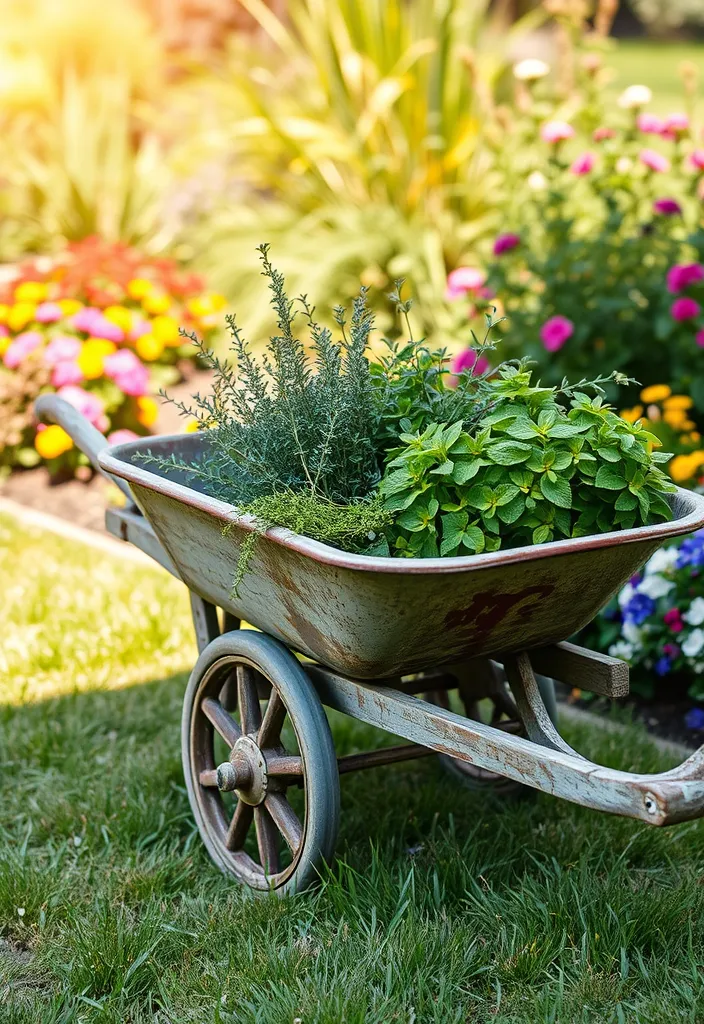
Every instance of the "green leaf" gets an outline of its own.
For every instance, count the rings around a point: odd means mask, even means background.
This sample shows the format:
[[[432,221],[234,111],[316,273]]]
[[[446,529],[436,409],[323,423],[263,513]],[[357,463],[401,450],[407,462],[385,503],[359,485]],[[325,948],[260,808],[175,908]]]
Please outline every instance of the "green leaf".
[[[561,477],[557,477],[552,481],[545,475],[541,477],[540,486],[541,491],[546,498],[555,505],[564,508],[571,508],[572,504],[572,493],[570,485],[568,481]]]
[[[477,458],[470,460],[456,462],[452,474],[452,478],[454,482],[461,486],[474,477],[482,466],[486,464],[484,460]]]
[[[533,544],[541,544],[551,539],[552,532],[549,526],[544,524],[534,530],[532,536]]]
[[[507,428],[506,433],[511,437],[520,440],[534,440],[539,433],[538,427],[527,417],[521,416]]]
[[[445,462],[430,471],[432,474],[441,475],[446,475],[448,476],[453,474],[454,467],[454,463],[450,460],[446,460]]]
[[[551,427],[548,432],[548,436],[551,438],[561,439],[575,437],[585,429],[572,423],[564,423],[560,422]]]
[[[504,506],[511,502],[519,493],[519,489],[516,485],[503,483],[498,486],[495,491],[495,501],[498,506]]]
[[[465,531],[462,540],[463,545],[471,549],[476,553],[480,553],[484,550],[485,544],[485,538],[481,529],[476,526],[469,526]]]
[[[444,429],[442,436],[442,443],[448,448],[452,446],[458,439],[463,429],[463,422],[461,420]]]
[[[463,537],[463,533],[455,533],[443,538],[440,545],[440,553],[443,557],[452,555],[457,553],[458,549]]]
[[[468,521],[468,515],[466,511],[451,512],[441,517],[443,537],[449,534],[462,533],[466,526]]]
[[[608,466],[601,466],[598,471],[595,480],[595,485],[606,489],[615,490],[621,490],[627,486],[627,482],[621,476]]]
[[[493,503],[493,498],[491,490],[487,486],[476,485],[470,489],[467,495],[468,504],[481,511],[485,511],[491,507]]]
[[[629,511],[634,509],[637,507],[638,501],[636,497],[626,489],[618,497],[615,504],[615,509],[618,511]]]
[[[597,449],[597,453],[601,458],[602,460],[613,463],[621,462],[621,454],[617,448],[613,447],[601,447]]]
[[[525,508],[525,499],[522,494],[518,494],[510,503],[502,506],[497,509],[497,514],[500,520],[508,525],[512,524],[519,519]]]
[[[503,466],[515,465],[525,462],[530,456],[533,448],[529,445],[516,441],[501,441],[490,446],[487,450],[487,454],[492,461]]]

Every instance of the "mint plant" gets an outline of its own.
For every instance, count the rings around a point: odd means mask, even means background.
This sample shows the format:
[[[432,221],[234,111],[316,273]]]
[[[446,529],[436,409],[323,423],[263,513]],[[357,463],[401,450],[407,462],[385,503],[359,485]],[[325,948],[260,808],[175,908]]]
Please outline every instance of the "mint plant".
[[[494,377],[484,380],[481,392],[490,408],[473,434],[463,430],[463,423],[429,425],[426,429],[401,434],[402,448],[392,452],[380,487],[386,508],[397,513],[393,526],[386,531],[392,552],[407,556],[428,557],[475,553],[630,527],[672,517],[663,495],[675,487],[658,466],[670,457],[651,449],[660,442],[638,422],[630,424],[620,418],[604,403],[599,383],[582,382],[582,390],[545,388],[531,384],[531,371],[521,366],[503,366]]]

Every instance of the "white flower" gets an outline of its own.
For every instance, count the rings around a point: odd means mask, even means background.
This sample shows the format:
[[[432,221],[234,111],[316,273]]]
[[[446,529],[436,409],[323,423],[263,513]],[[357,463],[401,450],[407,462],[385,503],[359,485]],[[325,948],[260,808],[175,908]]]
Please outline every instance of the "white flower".
[[[548,183],[546,177],[541,172],[536,170],[529,175],[527,181],[528,186],[533,190],[540,190],[545,189]]]
[[[624,640],[620,640],[609,647],[609,653],[612,657],[619,658],[625,661],[630,661],[634,654],[634,650],[633,645]]]
[[[689,609],[681,616],[687,623],[693,626],[698,626],[704,623],[704,598],[700,597],[696,597],[691,603]]]
[[[665,577],[657,574],[653,574],[645,577],[639,584],[637,588],[637,593],[644,594],[654,600],[669,593],[675,586],[674,581],[666,579]]]
[[[623,108],[630,109],[641,107],[650,102],[652,98],[652,92],[646,85],[631,85],[618,97],[618,105]]]
[[[528,58],[520,61],[513,66],[513,73],[516,78],[523,81],[534,81],[546,76],[549,72],[550,68],[548,64],[541,60]]]
[[[631,583],[627,583],[620,592],[618,596],[618,603],[620,608],[624,608],[631,600],[635,593],[635,589]]]
[[[678,549],[674,547],[658,549],[645,565],[644,572],[646,576],[655,573],[660,573],[666,571],[674,566],[678,557]]]
[[[687,639],[681,645],[682,652],[689,658],[694,658],[701,652],[704,647],[704,630],[696,627],[691,633]]]
[[[623,636],[633,647],[634,652],[638,651],[642,646],[643,631],[637,627],[633,622],[624,622],[621,631]]]
[[[624,156],[619,158],[616,162],[616,169],[619,174],[628,174],[632,167],[632,162],[630,158]]]

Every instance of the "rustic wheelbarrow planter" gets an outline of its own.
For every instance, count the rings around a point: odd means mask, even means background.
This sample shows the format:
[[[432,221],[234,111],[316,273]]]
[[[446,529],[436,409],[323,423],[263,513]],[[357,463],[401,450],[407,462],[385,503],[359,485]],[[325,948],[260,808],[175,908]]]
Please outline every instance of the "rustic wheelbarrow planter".
[[[200,655],[185,692],[181,751],[190,803],[204,843],[217,865],[254,889],[299,890],[313,882],[323,861],[333,856],[339,821],[339,774],[438,752],[467,783],[501,792],[518,783],[594,808],[662,825],[704,816],[704,746],[675,769],[654,776],[600,767],[569,747],[555,727],[551,684],[536,681],[535,672],[614,698],[629,691],[626,663],[563,642],[586,623],[665,540],[704,527],[704,497],[681,489],[672,496],[673,521],[646,527],[473,556],[436,559],[398,559],[351,554],[281,529],[271,529],[258,540],[250,568],[235,598],[231,592],[242,542],[255,526],[231,505],[198,492],[176,470],[167,477],[144,466],[139,454],[196,456],[204,442],[203,434],[144,439],[113,447],[67,403],[53,395],[37,401],[37,415],[45,422],[59,422],[96,466],[124,491],[128,505],[106,510],[107,530],[144,551],[188,586]],[[323,705],[404,738],[408,744],[337,759]],[[464,715],[451,710],[450,692],[457,691]],[[239,630],[242,618],[258,630]],[[480,713],[488,706],[492,710],[486,723]]]

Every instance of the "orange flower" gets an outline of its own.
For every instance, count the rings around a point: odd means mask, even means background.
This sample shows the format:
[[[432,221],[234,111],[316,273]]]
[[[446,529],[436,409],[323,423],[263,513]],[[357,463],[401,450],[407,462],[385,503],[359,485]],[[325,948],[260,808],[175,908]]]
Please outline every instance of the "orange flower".
[[[634,423],[642,416],[643,410],[643,405],[637,405],[630,409],[622,409],[619,414],[621,418],[630,423]]]
[[[37,433],[34,443],[36,450],[41,457],[45,459],[51,459],[56,458],[68,451],[73,447],[73,442],[70,436],[58,425],[50,425],[43,430]]]

